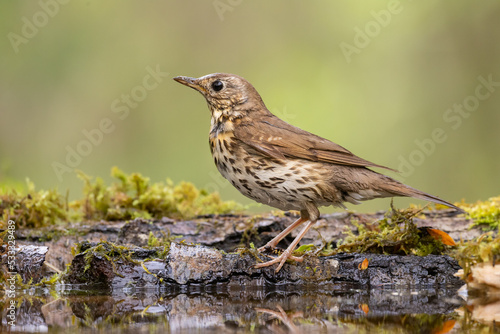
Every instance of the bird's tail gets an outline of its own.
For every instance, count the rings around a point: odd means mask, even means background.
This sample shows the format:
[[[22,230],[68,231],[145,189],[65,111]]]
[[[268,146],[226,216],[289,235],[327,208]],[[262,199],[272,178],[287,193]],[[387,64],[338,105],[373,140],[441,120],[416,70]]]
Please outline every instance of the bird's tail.
[[[461,213],[466,213],[464,210],[458,207],[451,203],[441,199],[435,196],[428,194],[417,189],[413,188],[391,178],[388,178],[392,181],[386,183],[385,190],[392,193],[397,196],[411,197],[424,200],[429,201],[447,206],[456,210]]]

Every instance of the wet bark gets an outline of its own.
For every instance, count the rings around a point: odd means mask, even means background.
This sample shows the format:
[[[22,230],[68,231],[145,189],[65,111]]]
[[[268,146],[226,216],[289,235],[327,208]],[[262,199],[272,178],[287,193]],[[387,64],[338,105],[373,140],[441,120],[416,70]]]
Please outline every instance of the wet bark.
[[[25,282],[38,283],[44,276],[43,264],[48,250],[48,246],[40,246],[28,245],[17,247],[13,256],[12,254],[13,260],[9,259],[9,253],[7,253],[4,245],[0,251],[0,253],[3,253],[2,258],[2,265],[4,266],[4,270],[13,274],[19,274],[24,284]],[[12,264],[8,265],[10,261]]]
[[[259,262],[270,259],[255,252],[229,253],[252,242],[258,247],[263,245],[297,218],[293,216],[273,217],[228,216],[206,216],[186,221],[175,221],[171,219],[151,220],[138,219],[128,222],[90,222],[72,225],[64,230],[51,229],[52,239],[46,242],[48,231],[18,231],[18,242],[38,246],[45,246],[49,248],[45,258],[53,266],[63,270],[67,263],[72,263],[66,280],[71,283],[86,283],[109,288],[124,286],[144,287],[174,285],[183,286],[201,284],[223,284],[228,287],[245,284],[252,286],[319,284],[335,284],[342,282],[377,285],[393,284],[400,285],[434,285],[459,284],[458,279],[453,276],[458,267],[456,261],[444,256],[431,256],[425,257],[365,254],[341,254],[329,257],[305,256],[303,263],[287,263],[279,273],[274,272],[274,266],[257,270],[252,267]],[[372,214],[337,213],[323,216],[304,238],[301,244],[332,242],[339,240],[346,229],[356,230],[351,221],[372,221],[383,218],[384,212]],[[434,226],[448,233],[454,239],[470,239],[481,234],[479,228],[469,230],[470,220],[453,216],[447,211],[426,214],[425,219],[414,219],[419,226]],[[89,241],[89,245],[100,240],[106,240],[133,249],[132,262],[124,258],[110,258],[97,253],[87,257],[82,253],[73,258],[70,251],[71,246],[84,240]],[[146,249],[152,235],[161,240],[174,240],[167,257],[149,261],[155,253],[155,249]],[[33,269],[21,264],[19,268],[23,279],[34,275]],[[285,248],[295,237],[293,233],[279,244]],[[370,263],[366,270],[359,270],[358,265],[366,258]],[[50,270],[42,274],[36,273],[37,280],[44,275],[50,274]],[[146,271],[139,262],[148,259],[144,264]],[[43,259],[39,259],[37,263],[43,263]]]
[[[102,288],[146,288],[167,286],[184,291],[190,287],[204,287],[226,290],[243,287],[248,288],[277,287],[295,289],[306,286],[314,285],[319,288],[328,289],[339,283],[350,283],[362,286],[442,286],[459,285],[463,283],[454,275],[459,268],[456,261],[447,256],[428,255],[424,257],[412,256],[369,254],[340,254],[332,256],[318,257],[314,255],[304,257],[304,262],[287,264],[277,274],[274,266],[256,269],[255,264],[266,259],[256,251],[230,254],[208,247],[196,245],[188,245],[172,243],[166,259],[142,261],[151,257],[154,251],[135,248],[131,251],[131,261],[120,255],[113,259],[91,251],[99,244],[89,244],[81,249],[87,251],[76,256],[72,262],[69,272],[65,279],[68,283],[76,284],[81,283]],[[365,259],[369,262],[366,268],[362,268],[361,264]]]

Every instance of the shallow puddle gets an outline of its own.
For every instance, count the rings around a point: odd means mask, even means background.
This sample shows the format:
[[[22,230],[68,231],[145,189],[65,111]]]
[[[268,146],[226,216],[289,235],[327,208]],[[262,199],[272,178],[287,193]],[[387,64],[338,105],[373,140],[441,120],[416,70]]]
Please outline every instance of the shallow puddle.
[[[244,287],[228,289],[221,286],[204,287],[192,285],[184,290],[164,288],[151,290],[123,289],[119,291],[89,291],[77,286],[59,286],[56,290],[42,289],[18,292],[15,298],[15,314],[8,309],[10,302],[5,296],[2,302],[2,323],[1,332],[14,332],[87,333],[100,332],[123,333],[268,333],[434,333],[492,333],[499,330],[491,319],[498,321],[500,302],[489,299],[474,303],[471,298],[457,291],[457,288],[399,289],[381,287],[368,290],[364,287],[340,284],[329,291],[308,289],[295,291],[271,289],[248,289]],[[15,328],[10,325],[13,317]]]

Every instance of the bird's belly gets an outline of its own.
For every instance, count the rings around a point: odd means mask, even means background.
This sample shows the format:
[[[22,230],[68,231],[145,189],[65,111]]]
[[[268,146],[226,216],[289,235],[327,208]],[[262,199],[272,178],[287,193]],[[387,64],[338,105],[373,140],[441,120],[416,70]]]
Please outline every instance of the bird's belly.
[[[320,176],[316,172],[322,165],[311,162],[304,163],[300,160],[288,160],[284,162],[280,162],[258,156],[253,156],[241,151],[230,154],[225,151],[221,151],[216,144],[213,151],[214,160],[219,171],[226,179],[244,195],[258,202],[283,210],[300,210],[304,208],[306,202],[313,202],[320,206],[332,205],[331,200],[325,199],[319,182]]]

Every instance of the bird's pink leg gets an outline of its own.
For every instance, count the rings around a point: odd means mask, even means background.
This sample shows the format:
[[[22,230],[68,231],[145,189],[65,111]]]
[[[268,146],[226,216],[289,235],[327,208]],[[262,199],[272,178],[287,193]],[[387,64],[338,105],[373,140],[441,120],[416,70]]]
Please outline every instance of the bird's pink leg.
[[[300,241],[316,221],[314,220],[307,223],[299,234],[284,252],[273,260],[263,263],[257,264],[254,268],[260,268],[269,266],[276,263],[280,263],[276,271],[277,273],[282,267],[288,258],[300,262],[304,259],[301,257],[296,257],[291,255],[293,251]],[[296,223],[292,224],[293,225]],[[284,232],[287,230],[283,231]]]
[[[287,236],[287,235],[301,224],[308,220],[305,218],[301,217],[293,223],[275,237],[266,244],[258,249],[261,252],[265,250],[265,249],[269,247],[271,248],[275,248],[280,241]]]

